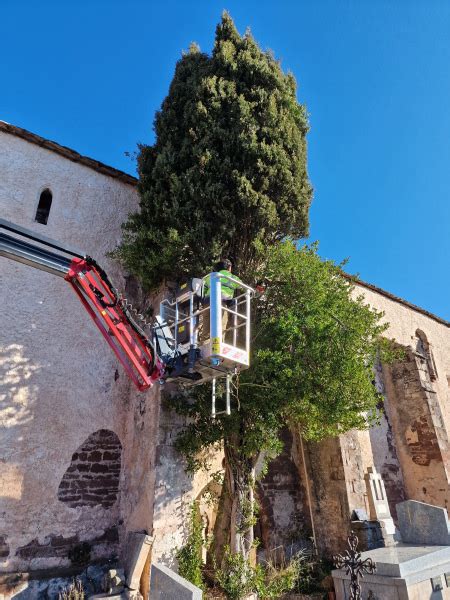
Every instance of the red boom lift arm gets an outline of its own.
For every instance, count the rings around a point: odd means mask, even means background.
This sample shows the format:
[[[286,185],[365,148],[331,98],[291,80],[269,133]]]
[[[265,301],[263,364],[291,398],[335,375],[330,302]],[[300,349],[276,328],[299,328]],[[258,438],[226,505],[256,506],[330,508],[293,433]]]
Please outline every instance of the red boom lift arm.
[[[165,368],[157,355],[152,341],[135,321],[104,271],[92,258],[67,248],[34,232],[0,219],[0,255],[51,273],[64,278],[72,287],[90,316],[113,351],[138,390],[143,391],[152,386],[155,380],[161,378]]]

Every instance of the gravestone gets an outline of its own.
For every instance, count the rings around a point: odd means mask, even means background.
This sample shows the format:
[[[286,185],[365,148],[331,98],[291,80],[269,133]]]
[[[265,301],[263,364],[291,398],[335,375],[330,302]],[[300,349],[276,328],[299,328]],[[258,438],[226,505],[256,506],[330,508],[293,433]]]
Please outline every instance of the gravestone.
[[[363,600],[371,598],[381,600],[434,600],[443,599],[450,600],[450,545],[449,522],[446,509],[411,500],[397,504],[398,524],[403,542],[390,547],[373,549],[361,554],[361,560],[371,557],[376,564],[376,573],[364,576],[360,581]],[[346,600],[349,596],[349,576],[342,568],[332,572],[336,593],[336,600]]]
[[[152,563],[151,569],[150,590],[150,596],[151,600],[202,600],[202,591],[197,587],[167,567],[159,563]]]
[[[397,505],[398,524],[403,542],[415,544],[440,545],[450,545],[449,521],[446,509],[421,502],[412,500],[408,500]]]

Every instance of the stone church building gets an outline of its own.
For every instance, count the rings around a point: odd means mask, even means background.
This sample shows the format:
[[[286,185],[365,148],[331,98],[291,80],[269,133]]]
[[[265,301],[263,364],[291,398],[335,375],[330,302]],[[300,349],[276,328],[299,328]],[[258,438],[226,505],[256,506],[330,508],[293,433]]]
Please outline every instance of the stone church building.
[[[202,497],[213,485],[207,472],[188,477],[172,444],[183,422],[162,408],[157,385],[146,393],[136,392],[66,281],[15,262],[0,259],[1,318],[0,353],[0,587],[16,573],[53,576],[67,571],[83,553],[100,563],[121,555],[128,531],[145,531],[154,537],[152,558],[173,566],[176,548],[182,545],[191,502]],[[387,335],[406,349],[404,360],[390,366],[376,365],[375,383],[384,396],[379,425],[366,432],[355,431],[318,443],[303,443],[296,431],[283,431],[284,449],[257,487],[261,510],[256,532],[266,551],[314,537],[320,550],[329,554],[342,549],[356,508],[370,513],[365,476],[372,466],[382,475],[394,520],[396,503],[408,498],[447,507],[450,499],[450,323],[381,289],[360,281],[356,287],[370,305],[383,312],[390,325]],[[137,293],[133,281],[108,255],[121,239],[121,225],[138,204],[136,178],[18,127],[0,121],[0,217],[77,248],[96,258],[124,295]],[[207,527],[213,528],[214,514],[206,501],[200,504]],[[216,456],[212,470],[221,468],[221,456]]]

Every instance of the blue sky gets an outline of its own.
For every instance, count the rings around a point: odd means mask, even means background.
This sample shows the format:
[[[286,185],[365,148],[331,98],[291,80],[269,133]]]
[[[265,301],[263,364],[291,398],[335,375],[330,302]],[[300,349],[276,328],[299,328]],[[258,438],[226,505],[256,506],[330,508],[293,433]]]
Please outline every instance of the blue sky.
[[[1,0],[2,34],[0,38],[0,118],[66,145],[82,153],[134,174],[135,165],[125,152],[134,153],[137,142],[153,142],[152,119],[167,91],[178,57],[195,40],[205,52],[211,50],[215,26],[224,7],[229,10],[241,32],[248,26],[262,46],[273,50],[285,69],[294,72],[299,85],[298,98],[308,106],[311,123],[309,138],[309,172],[315,191],[311,215],[311,239],[320,240],[321,255],[338,260],[349,257],[348,271],[450,320],[450,224],[450,3],[446,0],[339,0],[255,1],[219,0],[173,1],[95,0],[35,1]]]

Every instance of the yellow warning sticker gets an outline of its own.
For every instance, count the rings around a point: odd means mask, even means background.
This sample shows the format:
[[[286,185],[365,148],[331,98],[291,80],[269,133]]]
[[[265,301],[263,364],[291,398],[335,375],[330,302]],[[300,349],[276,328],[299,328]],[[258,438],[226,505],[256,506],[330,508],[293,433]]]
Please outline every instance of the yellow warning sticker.
[[[221,346],[221,341],[219,337],[215,337],[211,339],[211,354],[220,354]]]
[[[185,330],[185,326],[183,325],[181,326],[179,326],[178,331],[180,333],[184,331]]]

